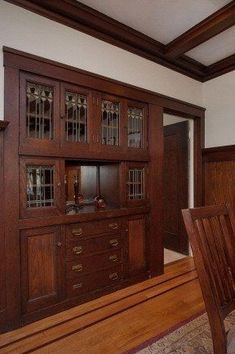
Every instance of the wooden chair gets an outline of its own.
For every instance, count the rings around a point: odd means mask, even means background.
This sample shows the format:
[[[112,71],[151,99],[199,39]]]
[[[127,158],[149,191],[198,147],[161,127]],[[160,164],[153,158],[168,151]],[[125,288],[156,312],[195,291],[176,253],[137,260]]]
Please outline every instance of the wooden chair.
[[[225,330],[224,319],[235,307],[235,285],[234,281],[235,277],[235,220],[232,212],[228,205],[222,205],[183,210],[182,212],[186,228],[192,248],[195,263],[209,320],[212,335],[214,351],[215,354],[235,353],[235,326],[229,332],[227,337]]]

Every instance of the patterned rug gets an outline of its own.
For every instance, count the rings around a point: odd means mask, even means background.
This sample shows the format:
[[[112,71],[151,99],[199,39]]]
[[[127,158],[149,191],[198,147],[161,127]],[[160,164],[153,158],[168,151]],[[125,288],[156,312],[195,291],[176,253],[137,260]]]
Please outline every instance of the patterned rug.
[[[204,314],[199,314],[196,318],[192,318],[186,322],[179,324],[177,330],[175,327],[168,331],[163,333],[156,337],[151,339],[134,349],[129,351],[125,354],[132,354],[136,353],[141,354],[177,354],[181,353],[192,354],[213,354],[213,349],[210,329],[207,314],[203,313]],[[235,310],[226,318],[225,323],[226,331],[230,329],[235,323]]]

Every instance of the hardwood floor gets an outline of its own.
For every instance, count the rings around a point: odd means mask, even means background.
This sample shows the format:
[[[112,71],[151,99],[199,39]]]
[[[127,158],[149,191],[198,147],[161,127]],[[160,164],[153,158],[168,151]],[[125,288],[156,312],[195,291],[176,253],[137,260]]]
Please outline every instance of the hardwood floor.
[[[180,322],[203,310],[204,305],[193,261],[191,256],[165,266],[165,274],[119,291],[87,303],[5,334],[0,335],[0,353],[53,353],[68,354],[72,353],[91,354],[110,354],[123,353],[166,330]]]

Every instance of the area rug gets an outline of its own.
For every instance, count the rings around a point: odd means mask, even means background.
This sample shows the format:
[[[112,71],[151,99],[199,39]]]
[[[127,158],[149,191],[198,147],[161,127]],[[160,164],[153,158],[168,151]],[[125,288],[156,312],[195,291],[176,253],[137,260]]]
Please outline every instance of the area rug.
[[[185,353],[188,354],[213,354],[213,348],[210,329],[207,314],[203,313],[204,314],[199,314],[190,319],[179,324],[177,329],[175,327],[147,341],[136,348],[127,352],[126,354],[173,354]],[[235,310],[226,318],[225,323],[226,331],[228,331],[235,322]]]

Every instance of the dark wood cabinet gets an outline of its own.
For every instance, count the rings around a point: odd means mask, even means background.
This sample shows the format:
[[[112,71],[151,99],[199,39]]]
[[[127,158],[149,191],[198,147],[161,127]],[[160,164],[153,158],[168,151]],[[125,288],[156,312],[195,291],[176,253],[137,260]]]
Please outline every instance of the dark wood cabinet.
[[[9,198],[14,201],[9,210],[5,204],[7,218],[4,222],[4,230],[7,234],[7,258],[0,270],[0,311],[4,310],[11,328],[30,322],[128,285],[137,281],[162,272],[162,261],[158,256],[154,230],[149,231],[148,222],[151,213],[156,216],[157,192],[152,199],[149,192],[150,168],[155,177],[158,160],[150,156],[149,138],[152,134],[149,125],[149,103],[144,93],[140,98],[138,91],[132,98],[128,92],[122,91],[117,83],[115,92],[109,92],[110,85],[93,86],[93,77],[83,73],[85,79],[74,79],[73,72],[66,68],[68,76],[64,76],[50,64],[51,71],[43,75],[45,67],[41,67],[40,76],[34,64],[29,71],[25,66],[21,69],[13,68],[7,81],[6,96],[9,97],[14,87],[14,100],[5,106],[11,121],[5,143],[5,165],[9,155],[14,171],[7,166],[4,180],[9,190]],[[16,276],[6,283],[5,275],[14,269]],[[160,124],[156,125],[154,119],[152,126],[160,135]],[[151,152],[155,150],[155,140],[152,136]],[[11,298],[12,307],[5,300]],[[13,75],[18,85],[14,86]],[[1,330],[5,329],[0,320]],[[149,261],[155,259],[153,264]]]
[[[56,303],[63,298],[64,256],[64,251],[65,245],[64,240],[61,234],[59,226],[52,226],[43,228],[26,230],[21,232],[21,260],[22,296],[22,303],[23,313],[35,311]]]

